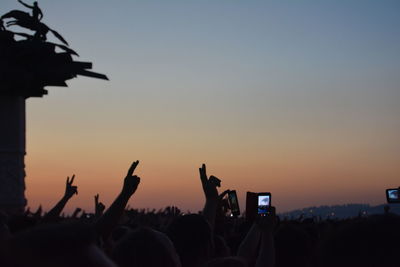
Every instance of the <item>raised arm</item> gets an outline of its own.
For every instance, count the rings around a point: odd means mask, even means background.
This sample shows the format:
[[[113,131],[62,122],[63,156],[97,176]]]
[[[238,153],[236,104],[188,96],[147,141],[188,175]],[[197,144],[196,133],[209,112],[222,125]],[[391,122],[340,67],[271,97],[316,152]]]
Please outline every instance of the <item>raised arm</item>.
[[[94,196],[95,204],[95,213],[94,213],[96,218],[98,218],[102,216],[105,209],[105,205],[101,202],[99,202],[99,194],[98,194]]]
[[[256,263],[255,267],[275,267],[275,253],[274,234],[274,230],[276,226],[277,222],[276,212],[274,207],[271,207],[271,213],[264,217],[259,220],[257,224],[260,230],[261,234],[261,243]]]
[[[260,241],[260,232],[258,226],[254,223],[243,240],[242,241],[239,247],[236,255],[246,260],[249,266],[253,266],[257,255],[257,251]]]
[[[65,192],[64,195],[58,203],[42,218],[45,220],[49,220],[58,218],[64,208],[66,204],[73,195],[78,194],[77,188],[78,187],[73,185],[73,181],[74,181],[75,176],[74,174],[71,178],[67,177],[66,184]]]
[[[139,161],[134,161],[128,171],[127,175],[124,180],[123,187],[120,193],[109,208],[107,210],[95,223],[95,227],[98,233],[106,240],[113,230],[118,223],[130,198],[135,192],[140,182],[140,177],[133,175],[134,171],[139,163]]]
[[[257,221],[253,223],[253,225],[240,245],[237,254],[237,256],[244,258],[247,262],[249,266],[262,267],[271,267],[275,266],[275,250],[273,233],[277,222],[277,218],[275,214],[275,208],[271,206],[271,212],[265,217],[257,218]]]
[[[78,214],[83,210],[81,208],[77,207],[73,213],[71,217],[72,218],[78,218]]]
[[[38,10],[39,14],[38,15],[38,19],[39,21],[42,20],[43,16],[43,13],[40,8]]]
[[[202,166],[199,170],[200,178],[202,185],[203,191],[206,199],[204,208],[203,209],[203,214],[209,223],[212,229],[214,229],[215,223],[216,214],[219,202],[219,197],[218,193],[217,188],[220,184],[220,180],[214,176],[207,177],[206,170],[206,165],[202,163]]]
[[[33,9],[33,6],[31,6],[23,2],[21,1],[23,0],[18,0],[19,3],[28,8]]]

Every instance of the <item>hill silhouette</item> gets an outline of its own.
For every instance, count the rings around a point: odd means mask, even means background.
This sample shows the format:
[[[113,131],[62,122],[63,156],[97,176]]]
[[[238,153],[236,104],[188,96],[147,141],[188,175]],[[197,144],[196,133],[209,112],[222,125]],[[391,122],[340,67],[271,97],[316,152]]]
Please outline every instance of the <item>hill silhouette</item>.
[[[383,214],[385,205],[390,207],[390,212],[397,214],[400,214],[400,205],[396,204],[383,204],[375,206],[372,206],[368,204],[344,204],[346,205],[318,206],[319,207],[313,206],[282,213],[280,215],[284,218],[296,219],[300,217],[306,218],[317,217],[321,217],[321,219],[333,218],[340,219],[349,218],[358,216],[362,216],[378,214]]]

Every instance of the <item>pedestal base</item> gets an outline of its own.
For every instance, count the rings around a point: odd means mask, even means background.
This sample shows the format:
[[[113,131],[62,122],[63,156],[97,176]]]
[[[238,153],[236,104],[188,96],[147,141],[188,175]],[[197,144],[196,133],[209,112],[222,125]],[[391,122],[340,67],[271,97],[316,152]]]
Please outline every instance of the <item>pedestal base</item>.
[[[24,180],[25,176],[24,164],[25,148],[25,98],[18,96],[1,96],[0,99],[0,209],[9,213],[22,212],[26,204],[26,200],[24,194],[25,188],[25,184]]]
[[[20,153],[0,153],[0,210],[6,211],[8,213],[18,213],[23,212],[24,208],[26,204],[26,200],[24,196],[25,186],[24,177],[25,179],[24,162],[24,154]]]

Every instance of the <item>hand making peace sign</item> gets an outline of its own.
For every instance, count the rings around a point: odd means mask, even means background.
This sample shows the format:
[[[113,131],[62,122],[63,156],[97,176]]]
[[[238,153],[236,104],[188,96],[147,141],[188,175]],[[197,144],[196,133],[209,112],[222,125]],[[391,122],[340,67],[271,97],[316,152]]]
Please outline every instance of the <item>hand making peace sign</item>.
[[[64,196],[69,199],[70,198],[75,194],[78,194],[77,187],[77,186],[72,185],[75,177],[75,175],[74,175],[70,178],[71,177],[67,177],[66,184],[65,192]]]

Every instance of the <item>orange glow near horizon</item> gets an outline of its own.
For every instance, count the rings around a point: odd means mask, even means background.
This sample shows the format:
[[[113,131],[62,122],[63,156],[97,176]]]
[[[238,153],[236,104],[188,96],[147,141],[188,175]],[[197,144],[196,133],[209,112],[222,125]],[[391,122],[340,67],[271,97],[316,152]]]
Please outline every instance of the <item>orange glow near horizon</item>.
[[[384,202],[384,188],[380,182],[380,177],[384,176],[389,186],[395,186],[399,169],[394,162],[376,155],[362,155],[348,147],[343,151],[336,146],[307,148],[283,142],[284,146],[270,145],[268,149],[261,143],[257,144],[257,140],[250,140],[246,143],[233,145],[228,139],[209,145],[215,148],[203,147],[199,144],[169,139],[164,142],[153,140],[147,149],[144,144],[138,142],[125,146],[117,142],[123,143],[124,135],[113,144],[109,143],[98,144],[97,140],[90,139],[80,145],[69,146],[67,141],[46,150],[39,149],[47,143],[58,143],[54,140],[37,138],[42,145],[30,145],[26,161],[28,206],[34,209],[41,203],[46,211],[62,197],[66,177],[75,174],[79,193],[66,207],[66,212],[71,212],[78,206],[90,213],[93,209],[93,196],[98,193],[102,202],[108,206],[120,191],[124,176],[132,160],[139,159],[140,163],[135,173],[141,177],[141,184],[129,203],[130,207],[157,209],[170,205],[179,206],[183,211],[190,210],[194,213],[202,208],[204,199],[198,175],[198,168],[203,162],[207,164],[208,174],[212,174],[222,179],[221,192],[226,189],[237,189],[242,212],[245,206],[245,191],[257,192],[266,191],[272,192],[273,202],[281,212],[301,207],[334,204],[361,203],[380,204]],[[175,142],[175,147],[170,145]],[[256,142],[252,147],[251,142]]]

